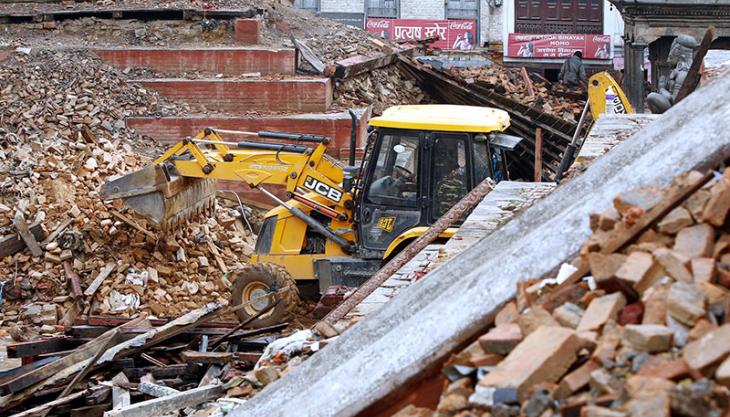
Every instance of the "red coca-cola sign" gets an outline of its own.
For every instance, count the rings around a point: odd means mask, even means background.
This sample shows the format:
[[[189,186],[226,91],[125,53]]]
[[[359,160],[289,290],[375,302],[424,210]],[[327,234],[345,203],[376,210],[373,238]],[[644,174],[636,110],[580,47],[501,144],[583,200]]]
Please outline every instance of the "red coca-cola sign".
[[[610,59],[611,55],[610,49],[611,41],[611,35],[569,34],[522,34],[510,33],[508,39],[508,57],[521,58],[567,58],[577,51],[582,51],[584,59]]]
[[[476,34],[477,26],[475,20],[433,20],[411,19],[368,18],[366,24],[366,30],[379,37],[393,42],[434,38],[438,39],[432,46],[446,50],[468,50],[476,48]]]

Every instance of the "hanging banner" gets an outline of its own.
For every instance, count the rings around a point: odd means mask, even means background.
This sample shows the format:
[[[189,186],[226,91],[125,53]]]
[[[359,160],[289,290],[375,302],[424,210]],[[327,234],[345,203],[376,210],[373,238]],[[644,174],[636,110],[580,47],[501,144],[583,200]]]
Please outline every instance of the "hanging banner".
[[[508,39],[508,57],[521,58],[568,58],[575,52],[580,50],[583,54],[583,59],[610,59],[611,35],[571,34],[522,34],[510,33]]]
[[[439,38],[439,40],[433,43],[433,47],[445,50],[470,50],[476,48],[476,36],[477,26],[475,20],[432,20],[410,19],[367,18],[366,30],[378,37],[392,42],[433,38]]]

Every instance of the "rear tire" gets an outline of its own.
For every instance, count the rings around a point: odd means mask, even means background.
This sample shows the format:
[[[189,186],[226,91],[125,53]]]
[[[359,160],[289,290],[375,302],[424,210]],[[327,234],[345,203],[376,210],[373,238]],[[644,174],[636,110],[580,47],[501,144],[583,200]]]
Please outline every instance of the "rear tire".
[[[246,303],[249,305],[237,311],[236,314],[240,322],[244,322],[280,299],[280,303],[270,311],[248,325],[253,328],[260,328],[275,325],[286,321],[292,310],[299,304],[299,293],[295,281],[283,267],[269,263],[260,263],[253,265],[249,265],[233,273],[232,276],[235,280],[232,289],[231,301],[233,307]]]

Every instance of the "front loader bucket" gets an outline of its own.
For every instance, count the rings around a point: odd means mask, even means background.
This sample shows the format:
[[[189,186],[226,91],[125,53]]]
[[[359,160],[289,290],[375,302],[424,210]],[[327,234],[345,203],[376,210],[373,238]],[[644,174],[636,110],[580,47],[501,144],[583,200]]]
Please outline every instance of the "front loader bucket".
[[[151,225],[163,231],[173,230],[195,217],[202,214],[211,214],[215,206],[215,182],[211,180],[191,178],[187,178],[171,174],[162,166],[158,165],[144,168],[103,184],[100,190],[101,199],[107,200],[120,198],[124,200],[125,205],[147,219]]]

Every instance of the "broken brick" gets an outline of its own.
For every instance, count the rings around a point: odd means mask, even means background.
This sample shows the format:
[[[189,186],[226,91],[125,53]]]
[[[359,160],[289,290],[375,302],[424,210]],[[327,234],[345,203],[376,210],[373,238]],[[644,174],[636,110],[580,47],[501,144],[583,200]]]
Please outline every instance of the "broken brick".
[[[664,275],[662,268],[655,261],[651,254],[637,251],[630,254],[622,266],[616,272],[616,277],[621,280],[630,284],[640,293],[642,293]]]
[[[638,302],[627,305],[620,310],[618,323],[621,325],[634,324],[641,324],[642,319],[644,310],[643,304],[641,302]]]
[[[642,300],[644,304],[644,312],[642,320],[642,324],[658,324],[662,325],[666,324],[667,306],[668,285],[658,285],[650,288],[646,291],[642,297]]]
[[[582,408],[581,411],[580,417],[626,417],[626,413],[621,411],[615,410],[609,408],[591,405],[589,405]]]
[[[684,228],[695,224],[689,211],[682,207],[677,207],[665,216],[658,224],[658,230],[663,233],[675,234]]]
[[[650,356],[644,363],[639,370],[638,375],[650,377],[654,377],[672,380],[679,380],[689,374],[689,367],[683,358],[668,359],[668,358],[660,356]]]
[[[486,334],[482,336],[478,339],[480,344],[485,352],[503,355],[507,354],[519,344],[523,340],[523,335],[519,325],[515,323],[509,323],[495,327]]]
[[[677,235],[673,249],[689,258],[704,257],[710,257],[713,255],[714,243],[714,229],[708,224],[704,223],[682,229]]]
[[[526,336],[530,334],[538,328],[542,326],[548,326],[559,327],[560,325],[552,316],[548,311],[540,307],[531,307],[520,315],[518,318],[518,323],[523,335]]]
[[[706,368],[719,363],[730,353],[730,324],[725,324],[717,329],[708,333],[698,340],[692,342],[685,346],[682,353],[685,360],[691,369],[700,371]]]
[[[562,326],[571,328],[575,329],[580,322],[582,316],[585,312],[582,308],[572,303],[565,303],[559,307],[554,310],[552,314],[553,318]]]
[[[726,386],[730,386],[730,357],[726,358],[718,368],[715,373],[715,378],[717,382]]]
[[[529,388],[536,384],[544,382],[555,382],[562,377],[576,359],[578,347],[577,338],[574,331],[560,327],[541,327],[528,336],[491,372],[486,375],[478,384],[489,387],[513,388],[517,389],[521,400],[526,399]]]
[[[555,394],[556,399],[562,400],[577,392],[589,384],[591,373],[601,368],[600,364],[590,358],[589,360],[582,365],[565,376],[559,384]]]
[[[506,304],[497,314],[494,321],[495,326],[499,326],[505,324],[512,323],[516,321],[519,315],[515,301],[513,301]]]
[[[620,392],[622,383],[619,379],[615,377],[607,370],[603,368],[600,368],[590,373],[590,378],[589,383],[592,389],[596,391],[600,394],[615,394]]]
[[[626,260],[627,256],[622,254],[606,254],[595,252],[588,253],[588,263],[591,275],[592,275],[597,283],[606,280],[613,278],[617,271]]]
[[[653,255],[657,262],[661,265],[668,275],[678,281],[689,282],[693,282],[693,277],[687,266],[688,266],[690,259],[678,252],[665,248],[661,248],[654,251]]]
[[[627,325],[624,330],[624,338],[635,348],[642,351],[651,352],[661,352],[669,350],[672,341],[673,333],[670,329],[665,326],[650,324],[645,325]]]
[[[700,287],[692,283],[676,282],[670,286],[667,298],[667,308],[670,315],[677,320],[682,323],[689,326],[693,326],[699,318],[706,314],[705,303],[705,295]]]
[[[664,197],[663,193],[659,190],[654,188],[643,188],[639,189],[635,189],[621,193],[613,199],[614,206],[619,213],[624,216],[633,207],[637,207],[647,211],[662,201]]]
[[[718,328],[718,326],[714,324],[703,318],[698,320],[694,327],[689,331],[688,336],[688,342],[700,339],[708,333]]]
[[[714,283],[717,276],[717,272],[716,261],[712,258],[701,257],[691,259],[691,268],[693,276],[693,280],[696,282],[705,282]]]
[[[710,197],[705,206],[702,215],[702,220],[716,226],[722,226],[725,222],[728,212],[730,209],[730,179],[723,177],[710,189]]]
[[[626,300],[622,293],[618,292],[594,299],[589,305],[578,326],[576,331],[599,330],[609,319],[616,320],[618,317],[618,313],[626,304]]]

